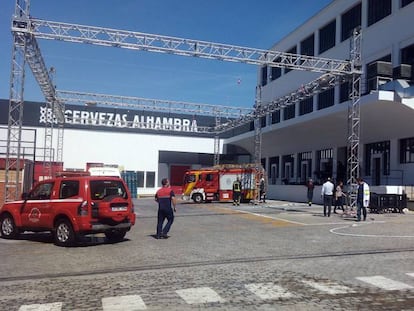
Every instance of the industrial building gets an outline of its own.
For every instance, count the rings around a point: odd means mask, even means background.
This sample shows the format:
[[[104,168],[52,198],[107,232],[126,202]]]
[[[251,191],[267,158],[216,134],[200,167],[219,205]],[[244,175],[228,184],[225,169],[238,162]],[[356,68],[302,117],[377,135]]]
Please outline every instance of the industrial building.
[[[108,104],[96,100],[96,94],[75,102],[68,99],[60,121],[55,109],[44,103],[25,102],[22,124],[32,138],[27,138],[29,153],[35,161],[41,161],[42,156],[61,162],[65,169],[83,169],[88,162],[118,165],[121,170],[132,172],[137,176],[138,194],[153,194],[164,176],[168,176],[174,185],[179,185],[185,169],[211,165],[216,162],[218,152],[220,162],[245,163],[254,161],[257,154],[257,134],[253,118],[244,118],[261,105],[265,107],[290,93],[299,92],[306,93],[308,83],[320,77],[322,72],[334,73],[335,69],[318,69],[319,63],[334,64],[335,60],[349,61],[352,32],[358,28],[361,34],[361,91],[358,107],[360,114],[357,121],[359,128],[359,172],[370,185],[410,186],[414,184],[414,92],[412,85],[414,61],[414,30],[408,26],[414,13],[414,1],[402,0],[335,0],[284,38],[265,51],[238,52],[237,56],[218,55],[216,59],[238,61],[259,65],[257,89],[261,92],[254,107],[226,115],[225,108],[217,115],[214,107],[208,107],[207,112],[198,108],[199,113],[188,113],[191,109],[148,109],[142,106]],[[298,101],[279,105],[260,114],[260,159],[268,174],[268,198],[303,200],[306,192],[297,187],[310,178],[320,183],[329,176],[346,182],[349,169],[349,138],[350,94],[352,87],[349,80],[344,79],[341,83],[314,93]],[[47,32],[62,26],[57,23],[38,20],[33,20],[30,27],[16,19],[14,32],[24,36],[27,30],[39,38],[103,45],[94,38],[75,38],[77,29],[72,29],[71,38],[57,31]],[[59,141],[48,146],[48,123],[54,123],[53,136],[58,136],[59,124],[64,123],[64,143],[60,151]],[[0,100],[0,123],[2,132],[7,133],[8,115],[9,100]],[[204,57],[202,42],[191,43],[194,50],[180,51],[180,55]],[[238,121],[218,133],[210,129],[220,127],[227,120]],[[296,57],[294,62],[285,59],[286,55],[304,55],[309,59]],[[46,97],[56,95],[46,87],[42,87]],[[178,43],[166,51],[174,54],[179,48]],[[307,59],[316,60],[311,67],[305,67]],[[166,52],[164,47],[155,46],[154,52]],[[246,58],[254,52],[258,53],[259,59]],[[48,121],[54,112],[57,120]],[[325,81],[319,78],[318,83],[322,87]],[[276,56],[268,62],[273,50]],[[343,64],[338,61],[338,67],[343,69]],[[206,55],[211,59],[217,55]]]

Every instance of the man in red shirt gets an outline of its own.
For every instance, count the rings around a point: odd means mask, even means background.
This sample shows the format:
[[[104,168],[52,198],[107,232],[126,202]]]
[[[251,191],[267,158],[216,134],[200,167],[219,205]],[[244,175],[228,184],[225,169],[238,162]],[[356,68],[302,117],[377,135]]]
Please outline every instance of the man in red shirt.
[[[168,238],[168,233],[174,220],[174,213],[176,210],[176,198],[174,193],[167,178],[163,178],[161,183],[162,187],[156,192],[155,199],[158,203],[159,208],[158,209],[158,218],[156,236],[157,239],[164,238]],[[168,219],[166,224],[163,228],[164,219]]]

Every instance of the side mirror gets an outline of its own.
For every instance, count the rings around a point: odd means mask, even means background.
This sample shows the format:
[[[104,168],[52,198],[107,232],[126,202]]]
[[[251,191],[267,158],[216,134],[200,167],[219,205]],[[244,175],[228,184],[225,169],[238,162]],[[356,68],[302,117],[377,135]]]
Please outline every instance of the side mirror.
[[[23,193],[22,193],[21,197],[23,200],[27,200],[29,198],[29,194],[25,192]]]

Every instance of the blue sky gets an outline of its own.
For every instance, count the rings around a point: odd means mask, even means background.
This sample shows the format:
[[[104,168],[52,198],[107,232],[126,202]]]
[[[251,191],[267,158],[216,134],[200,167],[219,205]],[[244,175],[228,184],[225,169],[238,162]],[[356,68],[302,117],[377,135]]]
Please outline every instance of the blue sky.
[[[31,0],[31,15],[36,18],[54,21],[134,31],[263,49],[267,49],[331,2],[331,0],[200,0],[46,0]],[[58,89],[76,91],[192,102],[218,105],[251,107],[254,103],[255,89],[257,81],[257,67],[253,65],[223,62],[221,61],[95,46],[44,40],[38,40],[46,66],[56,68],[55,83]],[[12,40],[10,29],[10,23],[15,4],[15,0],[1,0],[0,21],[0,98],[9,98],[10,71]],[[28,101],[43,101],[43,96],[29,69],[26,76],[24,99]]]

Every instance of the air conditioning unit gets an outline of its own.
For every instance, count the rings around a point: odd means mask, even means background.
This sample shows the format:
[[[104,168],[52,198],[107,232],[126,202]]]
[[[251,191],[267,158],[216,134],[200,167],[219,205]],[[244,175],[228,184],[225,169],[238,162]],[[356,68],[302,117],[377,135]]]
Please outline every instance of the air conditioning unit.
[[[412,65],[406,64],[400,64],[400,65],[394,68],[393,69],[393,77],[394,79],[398,79],[411,80],[412,76]]]
[[[367,78],[370,79],[378,76],[391,78],[393,76],[393,72],[392,63],[390,62],[378,61],[372,63],[368,65],[367,70]]]

